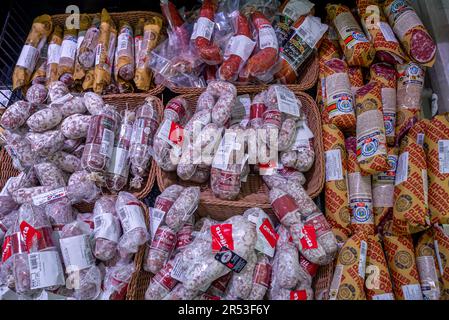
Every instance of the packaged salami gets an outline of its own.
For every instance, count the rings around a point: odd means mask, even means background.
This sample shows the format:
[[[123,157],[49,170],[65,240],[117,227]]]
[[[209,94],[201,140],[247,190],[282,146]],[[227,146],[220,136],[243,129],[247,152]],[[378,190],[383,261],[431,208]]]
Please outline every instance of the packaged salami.
[[[379,172],[383,172],[389,169],[389,165],[387,161],[387,147],[384,120],[383,122],[382,105],[381,88],[380,84],[372,81],[357,91],[356,94],[357,136],[357,156],[358,162],[363,173],[368,174],[374,174]]]
[[[61,51],[58,68],[58,80],[59,80],[69,87],[73,85],[73,77],[75,62],[77,48],[78,38],[78,30],[74,28],[70,28],[64,27],[64,33],[63,40],[61,46]]]
[[[275,21],[274,28],[278,41],[279,46],[282,47],[288,39],[291,30],[291,26],[302,16],[309,14],[313,11],[314,4],[307,0],[286,0],[279,9],[280,13],[277,21]]]
[[[391,66],[387,64],[383,63],[378,63],[372,65],[370,69],[371,79],[377,82],[381,85],[382,107],[385,128],[385,132],[388,145],[394,146],[396,141],[395,137],[396,123],[396,100],[397,102],[396,93],[396,86],[397,82],[396,75],[396,70]]]
[[[150,87],[151,83],[151,70],[149,64],[150,53],[156,46],[159,40],[161,30],[162,26],[162,18],[154,16],[149,20],[145,22],[143,30],[143,34],[142,43],[140,44],[139,53],[138,59],[135,61],[136,67],[134,79],[135,84],[138,90],[144,91],[148,91]]]
[[[375,56],[375,51],[373,46],[364,33],[348,7],[340,4],[328,4],[326,7],[328,18],[334,26],[338,34],[340,45],[343,51],[347,61],[350,66],[354,66],[369,67],[371,64]]]
[[[355,108],[355,100],[351,88],[348,72],[348,67],[345,61],[337,58],[333,58],[320,64],[322,76],[321,87],[325,109],[322,115],[324,122],[336,125],[341,130],[353,132],[356,125]]]
[[[103,9],[101,15],[100,33],[96,49],[95,60],[94,83],[93,88],[94,92],[101,94],[111,82],[112,66],[115,49],[117,32],[115,25],[106,9]]]
[[[378,0],[357,0],[357,8],[361,23],[369,39],[372,43],[376,52],[376,58],[381,61],[389,63],[393,65],[403,63],[407,58],[402,49],[400,44],[395,35],[382,10]]]
[[[78,30],[77,47],[75,58],[74,74],[73,77],[75,83],[74,85],[77,90],[82,91],[82,85],[84,77],[85,77],[86,71],[79,61],[80,49],[86,35],[87,31],[91,25],[92,21],[88,14],[82,14],[80,17],[80,29]]]
[[[423,300],[423,297],[421,289],[414,251],[413,241],[410,236],[385,236],[383,239],[384,249],[393,285],[393,289],[396,300]]]
[[[33,24],[25,42],[25,43],[14,69],[13,77],[13,89],[19,88],[29,84],[32,74],[35,69],[37,61],[38,61],[39,53],[49,37],[53,27],[51,17],[48,15],[42,15],[34,18]]]
[[[397,91],[397,112],[396,135],[396,141],[400,141],[407,132],[415,123],[421,119],[421,98],[424,85],[425,73],[424,69],[414,63],[396,65],[398,74]]]
[[[435,253],[438,263],[439,270],[441,275],[442,289],[441,295],[442,299],[448,300],[449,298],[449,244],[449,233],[447,225],[434,225],[434,237]],[[438,261],[438,256],[440,258]]]
[[[393,230],[394,234],[413,234],[425,230],[430,226],[430,222],[428,208],[428,182],[426,156],[423,146],[424,137],[427,131],[428,120],[422,120],[413,126],[407,135],[402,139],[400,147],[395,182],[394,197],[393,220]]]
[[[323,140],[325,151],[326,177],[325,188],[325,202],[326,206],[325,215],[337,239],[338,243],[343,244],[351,234],[350,223],[350,218],[347,181],[347,158],[344,137],[343,133],[334,125],[323,124]]]
[[[449,224],[449,201],[448,197],[449,173],[449,113],[435,116],[430,122],[426,130],[425,139],[425,146],[427,157],[428,187],[428,199],[429,209],[431,213],[431,223]]]
[[[287,41],[284,45],[279,55],[280,70],[274,75],[275,78],[280,80],[282,84],[289,84],[294,83],[302,67],[305,63],[312,55],[315,49],[319,47],[322,38],[328,28],[325,24],[321,23],[321,18],[310,16],[306,16],[301,18],[292,26],[292,30]]]
[[[365,85],[363,71],[361,67],[350,67],[348,68],[348,72],[349,80],[351,85],[351,89],[354,95],[359,89]]]
[[[435,61],[436,49],[436,44],[421,21],[415,10],[409,2],[408,0],[387,0],[383,6],[385,14],[388,18],[391,25],[396,35],[400,41],[408,55],[415,61],[421,65],[428,67],[432,67]]]

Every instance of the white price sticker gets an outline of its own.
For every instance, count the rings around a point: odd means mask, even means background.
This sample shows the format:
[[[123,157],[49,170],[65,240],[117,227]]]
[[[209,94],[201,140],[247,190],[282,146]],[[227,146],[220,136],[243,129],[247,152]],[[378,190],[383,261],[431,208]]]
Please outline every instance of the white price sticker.
[[[57,251],[45,251],[41,252],[30,253],[28,256],[28,260],[30,271],[30,289],[37,289],[60,285],[64,285],[64,277],[62,265]]]
[[[204,17],[200,17],[194,25],[194,28],[192,34],[191,39],[195,39],[199,37],[202,37],[208,39],[206,40],[210,40],[212,36],[215,24],[214,22],[209,19]]]
[[[277,38],[275,32],[273,28],[270,24],[267,24],[262,26],[259,30],[259,48],[262,50],[266,48],[273,48],[277,50],[278,50],[278,43]]]
[[[68,58],[72,60],[74,60],[76,55],[77,46],[77,42],[74,41],[69,39],[65,39],[67,40],[63,40],[61,47],[61,53],[60,57],[63,58]]]
[[[244,62],[246,62],[249,58],[254,49],[256,42],[252,40],[246,36],[242,35],[236,35],[238,36],[233,36],[229,41],[227,47],[226,46],[225,58],[230,56],[231,55],[235,55],[239,56],[242,60]]]
[[[449,140],[440,140],[438,141],[439,161],[439,170],[441,174],[449,174]]]
[[[218,169],[223,170],[227,170],[228,165],[230,160],[232,151],[234,151],[238,145],[236,141],[238,135],[234,132],[226,132],[222,139],[217,151],[215,155],[212,163],[212,167]]]
[[[104,128],[101,143],[100,151],[99,153],[104,156],[111,158],[113,150],[114,144],[114,132],[108,129]]]
[[[407,181],[408,177],[408,166],[409,152],[405,152],[400,155],[398,159],[398,163],[396,172],[395,185],[398,185],[402,183]]]
[[[66,238],[60,239],[60,245],[65,267],[66,267],[66,273],[75,270],[82,270],[90,267],[95,263],[95,259],[92,253],[90,242],[90,238],[88,234],[82,234],[82,235]]]
[[[53,43],[49,45],[48,49],[48,53],[47,64],[59,64],[59,62],[61,54],[61,46],[58,44]]]
[[[36,48],[32,46],[28,45],[24,45],[22,49],[21,53],[17,62],[17,66],[19,66],[25,68],[30,72],[34,71],[35,65],[36,65],[39,54],[39,50]]]
[[[127,205],[122,207],[118,212],[122,226],[124,234],[129,232],[135,229],[140,228],[147,230],[145,221],[142,208],[138,204],[134,205]]]
[[[321,40],[326,31],[327,31],[328,27],[327,25],[321,23],[321,18],[315,17],[307,16],[303,23],[296,30],[296,32],[312,49],[316,47],[317,43]]]
[[[35,206],[38,206],[49,203],[56,200],[60,199],[66,196],[66,190],[63,186],[63,188],[60,188],[43,193],[36,195],[32,197],[32,201]]]
[[[412,284],[410,285],[403,285],[402,288],[403,293],[405,300],[423,300],[423,298],[421,288],[419,284]]]
[[[295,21],[300,17],[309,13],[314,6],[314,4],[307,0],[291,0],[289,1],[288,1],[284,8],[282,12],[282,14],[288,17],[292,20]]]
[[[340,149],[335,149],[337,150],[330,150],[325,152],[325,156],[326,178],[326,182],[335,181],[339,181],[344,179],[343,174],[341,151]]]
[[[298,101],[295,95],[292,91],[285,87],[281,86],[276,86],[275,89],[278,105],[279,110],[282,112],[298,117],[300,116],[300,107],[301,107],[298,103]]]
[[[94,235],[95,239],[101,238],[109,240],[113,242],[118,243],[120,236],[120,227],[119,223],[116,219],[112,213],[105,213],[103,214],[97,215],[93,217],[94,223]]]

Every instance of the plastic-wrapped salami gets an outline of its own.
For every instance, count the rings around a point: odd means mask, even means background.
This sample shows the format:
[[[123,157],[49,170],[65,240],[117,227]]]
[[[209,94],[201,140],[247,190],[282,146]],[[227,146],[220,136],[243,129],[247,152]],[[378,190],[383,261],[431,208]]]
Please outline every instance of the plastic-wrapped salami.
[[[136,111],[135,120],[133,126],[129,155],[133,177],[130,183],[130,186],[137,189],[141,187],[144,178],[148,173],[151,158],[153,154],[153,149],[152,149],[154,137],[158,127],[159,117],[156,98],[152,97],[148,97],[143,105],[140,106]]]
[[[58,125],[61,121],[63,116],[61,111],[58,108],[50,106],[50,107],[38,111],[29,117],[26,123],[30,130],[34,132],[43,132],[52,129]]]
[[[115,69],[116,75],[125,81],[131,81],[134,77],[135,62],[134,59],[134,45],[133,30],[131,26],[128,22],[124,21],[120,21],[118,37],[117,45],[116,62]]]
[[[55,26],[50,37],[49,42],[47,54],[47,70],[46,75],[47,81],[47,85],[59,80],[58,73],[58,67],[61,54],[61,47],[63,36],[63,29],[59,26]]]
[[[301,69],[308,60],[312,57],[314,52],[319,46],[321,40],[328,28],[326,24],[321,23],[321,18],[310,16],[303,16],[294,23],[288,39],[279,54],[280,70],[273,76],[284,84],[291,84],[295,82],[300,73]]]
[[[111,82],[112,65],[113,61],[117,31],[113,21],[106,9],[103,9],[101,15],[100,34],[96,48],[95,61],[95,68],[94,75],[95,73],[93,88],[94,92],[101,94]]]
[[[26,261],[27,249],[23,238],[21,234],[18,218],[16,214],[16,219],[10,228],[6,232],[2,247],[2,257],[0,267],[0,282],[1,284],[13,289],[15,287],[14,266],[15,260],[22,261]],[[23,264],[25,267],[27,265]]]
[[[135,271],[135,267],[133,263],[128,264],[124,264],[111,267],[106,269],[106,273],[105,277],[103,281],[103,285],[102,292],[100,298],[102,300],[125,300],[127,293],[129,284],[132,276]]]
[[[150,87],[152,74],[149,65],[149,57],[151,52],[156,46],[159,40],[163,22],[161,18],[156,16],[152,16],[150,20],[145,21],[143,29],[143,36],[142,41],[140,45],[139,55],[136,61],[136,69],[135,74],[134,81],[138,90],[148,91]]]
[[[423,24],[412,5],[411,6],[407,0],[387,0],[383,6],[385,14],[388,18],[394,32],[400,41],[408,55],[415,61],[420,64],[427,67],[432,67],[435,61],[436,51],[436,44]]]
[[[334,58],[321,63],[320,67],[323,78],[322,79],[322,87],[325,110],[323,117],[325,123],[330,123],[335,125],[342,130],[352,130],[356,127],[355,106],[355,100],[351,88],[348,71],[349,71],[348,67],[345,61],[337,58]]]
[[[396,141],[399,142],[412,126],[421,119],[421,98],[424,85],[425,74],[425,70],[417,64],[413,63],[409,63],[396,66],[398,76],[397,81],[397,112],[396,135]]]
[[[445,113],[434,117],[430,122],[426,130],[424,145],[427,152],[428,182],[428,199],[429,209],[432,215],[431,219],[433,223],[445,224],[449,224],[449,200],[447,196],[447,187],[449,183],[449,114]]]
[[[84,81],[86,74],[86,70],[81,65],[78,58],[79,57],[80,49],[82,43],[89,28],[92,24],[92,17],[87,14],[81,14],[80,18],[78,34],[77,43],[76,53],[75,57],[74,68],[73,80],[74,80],[73,88],[78,91],[83,91],[82,85]],[[98,18],[98,15],[94,15],[94,19]]]
[[[325,151],[326,179],[325,186],[325,214],[328,221],[331,226],[339,244],[343,244],[351,234],[350,223],[350,219],[347,179],[347,157],[344,136],[342,132],[334,125],[329,125],[323,124],[323,140]]]
[[[394,193],[393,221],[392,230],[395,235],[404,235],[416,233],[427,229],[430,225],[430,220],[428,208],[428,183],[426,154],[423,145],[424,137],[427,133],[428,120],[422,120],[413,126],[405,137],[401,141],[395,180]]]
[[[274,25],[275,32],[277,37],[279,46],[283,47],[289,36],[291,31],[291,27],[300,17],[308,14],[314,11],[314,4],[307,0],[289,0],[284,2],[282,6],[279,9],[280,13],[279,17],[279,21],[276,21]]]
[[[231,278],[227,287],[226,293],[224,297],[225,300],[241,300],[239,299],[247,300],[251,292],[253,285],[253,275],[257,261],[257,257],[255,251],[249,254],[245,268],[239,273],[233,273]]]
[[[29,117],[34,113],[41,109],[37,105],[30,103],[26,101],[21,100],[16,102],[7,108],[2,115],[0,123],[4,129],[15,130],[24,125]]]
[[[87,31],[80,45],[78,52],[77,59],[81,66],[86,70],[90,69],[94,67],[95,61],[96,49],[100,33],[99,26],[100,22],[100,18],[97,14],[92,21],[91,25]]]
[[[100,260],[105,261],[112,259],[117,254],[117,247],[121,234],[121,228],[115,207],[117,196],[103,196],[97,200],[93,211],[94,231],[94,249],[93,253],[96,258]]]
[[[180,194],[167,213],[165,217],[165,223],[175,232],[179,231],[185,222],[189,220],[196,210],[199,204],[200,198],[200,187],[188,187],[183,190]]]
[[[47,204],[45,204],[45,212],[53,229],[53,230],[57,232],[61,230],[63,226],[74,221],[74,212],[72,208],[72,205],[70,201],[67,197],[63,197]],[[53,233],[53,237],[55,237],[55,233]],[[59,239],[59,234],[56,238]]]
[[[389,165],[387,159],[387,147],[384,120],[383,122],[382,106],[381,87],[379,83],[375,82],[370,82],[356,92],[356,100],[357,106],[356,110],[357,118],[357,158],[362,172],[366,174],[374,174],[379,172],[383,172],[389,169]]]
[[[95,264],[95,259],[93,255],[90,242],[91,230],[87,223],[76,221],[64,226],[61,232],[60,241],[61,250],[67,275],[68,275],[67,286],[70,289],[74,289],[74,297],[79,300],[93,300],[97,298],[101,291],[101,285],[102,279],[100,269]]]
[[[252,40],[252,36],[248,19],[241,13],[236,13],[234,18],[235,32],[234,36],[228,42],[224,56],[224,61],[218,71],[219,78],[226,81],[233,81],[237,79],[239,73],[252,53],[256,43]]]
[[[69,87],[73,85],[73,77],[75,61],[77,46],[78,30],[74,28],[68,29],[70,28],[65,27],[63,40],[61,46],[61,52],[58,67],[58,79]]]
[[[26,96],[26,100],[31,103],[34,104],[43,104],[47,100],[48,92],[47,88],[42,84],[37,83],[39,84],[33,84],[27,91]]]
[[[175,248],[177,242],[176,233],[171,229],[168,226],[162,225],[157,230],[151,242],[146,251],[145,261],[144,266],[144,270],[151,272],[155,274],[159,273],[169,259],[172,253]]]
[[[131,253],[136,253],[140,245],[143,245],[149,238],[147,226],[145,220],[145,214],[140,201],[131,194],[123,191],[118,194],[118,197],[116,203],[116,211],[118,214],[123,230],[123,234],[119,241],[118,248],[121,256]]]
[[[49,37],[53,27],[51,17],[48,15],[42,15],[35,18],[19,57],[15,66],[13,76],[13,90],[28,85],[31,77],[36,65],[39,55],[39,53],[47,41],[47,37]]]
[[[88,172],[83,170],[84,171],[78,171],[72,174],[69,179],[67,186],[67,196],[69,197],[73,204],[81,203],[82,202],[93,203],[100,195],[100,189],[98,188]]]
[[[41,163],[34,165],[34,170],[37,177],[39,181],[41,186],[50,186],[56,188],[65,186],[66,184],[65,178],[61,170],[57,166],[50,162],[41,162]]]
[[[79,158],[74,155],[68,153],[63,151],[58,151],[52,155],[47,158],[50,162],[54,163],[58,168],[68,173],[73,173],[81,170],[81,162]]]
[[[15,290],[20,294],[30,293],[38,289],[47,288],[51,290],[55,289],[64,284],[64,276],[61,261],[56,247],[51,238],[52,228],[46,216],[43,208],[36,207],[30,204],[25,204],[20,207],[18,220],[21,234],[27,253],[13,256],[13,260],[15,284]]]
[[[151,278],[150,283],[145,293],[145,300],[160,300],[164,298],[179,282],[171,276],[171,272],[173,268],[173,261],[170,261],[165,264],[166,265]]]
[[[96,115],[91,118],[87,135],[85,148],[84,149],[82,159],[82,165],[85,170],[102,172],[102,171],[106,170],[113,153],[115,134],[118,127],[118,121],[120,120],[120,116],[114,108],[110,106],[105,106],[100,114]]]
[[[75,140],[77,139],[86,138],[89,127],[90,121],[92,116],[88,115],[77,114],[73,114],[68,117],[62,122],[61,127],[61,131],[66,138]]]
[[[107,170],[106,179],[106,184],[109,189],[117,192],[123,189],[128,180],[129,168],[129,151],[135,116],[134,112],[125,111],[115,144],[110,163]]]
[[[375,51],[373,46],[367,38],[362,29],[352,14],[349,8],[340,4],[328,4],[326,7],[327,14],[338,33],[340,45],[345,55],[347,63],[351,66],[369,67],[371,64],[375,56]]]
[[[358,13],[360,17],[360,21],[368,37],[373,44],[376,53],[376,57],[378,60],[392,64],[403,63],[406,57],[391,27],[383,13],[378,0],[357,0]]]
[[[103,108],[104,108],[105,104],[101,96],[93,92],[86,92],[83,96],[85,105],[87,109],[88,112],[92,115],[97,115],[101,113]]]
[[[268,289],[269,289],[271,281],[271,277],[272,269],[271,265],[267,256],[261,253],[257,253],[257,261],[254,269],[252,283],[252,288],[247,300],[263,300]]]
[[[436,257],[440,257],[441,264],[439,263],[440,272],[441,276],[442,288],[442,299],[449,299],[449,275],[448,271],[449,265],[448,261],[449,253],[449,236],[448,232],[444,230],[442,226],[436,225],[434,228],[435,249]]]
[[[5,136],[6,142],[5,149],[11,157],[13,162],[13,166],[18,170],[22,171],[28,168],[32,167],[35,162],[37,157],[36,153],[32,151],[31,145],[30,141],[26,139],[22,136],[18,134],[10,132],[5,132]]]
[[[62,149],[65,140],[64,136],[60,130],[51,130],[43,133],[31,133],[27,134],[25,138],[30,142],[31,146],[31,152],[39,156],[46,157]]]

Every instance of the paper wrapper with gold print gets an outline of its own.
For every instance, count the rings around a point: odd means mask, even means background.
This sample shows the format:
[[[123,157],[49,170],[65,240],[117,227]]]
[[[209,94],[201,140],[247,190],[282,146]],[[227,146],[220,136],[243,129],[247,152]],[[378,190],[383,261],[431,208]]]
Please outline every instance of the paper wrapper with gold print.
[[[350,237],[339,252],[335,269],[329,292],[329,300],[366,300],[366,297],[364,289],[365,275],[367,249],[368,245],[368,235],[362,231]]]
[[[373,208],[371,184],[371,176],[367,175],[363,175],[359,166],[355,152],[355,138],[351,137],[346,139],[346,146],[348,157],[347,163],[348,171],[348,187],[349,207],[351,214],[351,226],[350,226],[354,233],[358,233],[363,232],[367,234],[374,234],[374,223]]]
[[[73,77],[75,64],[76,55],[78,39],[78,29],[73,28],[69,28],[65,25],[64,30],[63,40],[61,46],[61,52],[58,67],[58,79],[68,86],[72,86],[74,81]]]
[[[386,235],[383,239],[384,249],[388,264],[393,285],[393,289],[396,300],[423,300],[419,279],[419,276],[414,253],[413,241],[411,236],[396,236]]]
[[[396,141],[399,142],[412,126],[421,119],[421,98],[424,85],[425,75],[424,69],[417,64],[413,63],[409,63],[396,66],[397,72],[397,89],[396,98],[397,102],[396,104],[397,108],[396,123]]]
[[[447,225],[440,226],[439,224],[434,227],[434,239],[435,253],[437,258],[439,270],[441,275],[442,290],[441,294],[441,298],[445,300],[449,300],[449,226]]]
[[[396,92],[397,79],[395,68],[385,63],[379,63],[371,65],[370,74],[371,80],[375,81],[381,84],[382,107],[386,137],[388,145],[393,146],[395,145],[396,113],[396,99],[397,101]]]
[[[150,53],[156,46],[158,42],[163,22],[161,18],[154,16],[150,20],[146,21],[144,26],[143,33],[143,37],[140,49],[138,58],[136,62],[136,67],[134,81],[136,86],[138,90],[144,91],[148,91],[150,87],[152,74],[151,70],[149,66]]]
[[[366,262],[365,291],[368,300],[394,300],[393,288],[385,255],[378,235],[368,235],[368,246]]]
[[[93,89],[95,93],[101,94],[111,82],[112,78],[111,74],[116,40],[117,31],[113,21],[106,9],[103,9],[101,15],[100,34],[96,50],[95,66],[94,73],[94,80]]]
[[[323,140],[325,152],[326,175],[325,190],[325,213],[327,220],[331,226],[339,244],[343,244],[351,234],[350,223],[350,214],[348,204],[347,171],[347,160],[345,142],[343,133],[334,125],[330,124],[323,124]]]
[[[440,298],[443,285],[438,262],[435,250],[435,239],[434,229],[431,228],[421,235],[415,247],[415,254],[419,276],[424,300],[439,300]]]
[[[426,67],[432,67],[435,61],[436,51],[436,44],[421,21],[415,10],[408,0],[387,0],[384,4],[384,12],[388,19],[397,37],[400,41],[406,52],[414,61]]]
[[[432,223],[449,224],[449,113],[435,116],[430,122],[425,135],[425,147],[427,150],[427,164],[429,185],[428,197],[430,214]]]
[[[375,56],[375,51],[373,46],[364,33],[362,29],[352,14],[349,8],[343,5],[337,4],[328,4],[326,7],[328,18],[334,26],[338,34],[340,45],[343,51],[347,61],[350,66],[356,66],[369,67],[371,64]]]
[[[81,44],[89,27],[91,26],[92,20],[87,14],[82,14],[80,18],[80,28],[78,32],[78,41],[76,57],[78,57],[80,50]],[[82,91],[82,83],[85,76],[86,72],[79,62],[78,58],[76,58],[75,61],[74,73],[73,78],[75,82],[75,87],[80,91]]]
[[[392,212],[394,205],[394,188],[398,157],[398,148],[388,148],[388,161],[390,165],[390,169],[384,172],[373,175],[372,180],[373,207],[374,209],[374,218],[375,226],[378,227],[387,218],[388,214]]]
[[[401,141],[395,180],[393,216],[393,233],[397,235],[414,234],[426,230],[430,225],[427,198],[428,191],[426,154],[422,145],[426,131],[428,120],[424,120],[417,123]]]
[[[373,44],[376,54],[376,58],[380,61],[386,62],[394,65],[398,63],[404,63],[406,56],[402,49],[400,44],[386,18],[382,10],[378,0],[357,0],[357,6],[362,26],[364,29],[369,39]]]
[[[358,162],[363,173],[368,174],[375,174],[381,172],[387,171],[389,167],[387,155],[387,148],[384,123],[383,119],[382,108],[381,87],[379,83],[372,81],[357,91],[355,96],[356,102],[357,128],[357,156]]]
[[[13,72],[13,90],[28,85],[29,83],[39,57],[39,53],[47,41],[48,36],[49,37],[53,27],[51,17],[48,15],[42,15],[35,18],[19,57]]]
[[[356,123],[354,108],[355,105],[348,74],[348,67],[345,61],[337,58],[334,58],[321,63],[321,70],[323,77],[321,83],[322,87],[322,91],[325,109],[323,111],[322,115],[324,123],[328,123],[336,125],[338,128],[344,131],[349,131],[354,130]]]

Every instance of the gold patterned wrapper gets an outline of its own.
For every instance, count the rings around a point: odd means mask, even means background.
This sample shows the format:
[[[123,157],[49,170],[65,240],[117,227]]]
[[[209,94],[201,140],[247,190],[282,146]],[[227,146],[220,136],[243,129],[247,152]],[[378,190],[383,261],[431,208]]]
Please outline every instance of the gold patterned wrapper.
[[[449,300],[449,226],[447,225],[441,226],[437,224],[434,228],[434,239],[435,251],[438,263],[439,270],[441,275],[442,290],[441,295],[441,299],[445,300]]]
[[[368,245],[368,235],[362,231],[351,236],[344,244],[338,255],[336,266],[334,272],[332,281],[329,292],[329,300],[366,300],[366,297],[364,289],[365,275],[367,249]]]
[[[428,190],[428,201],[431,218],[431,223],[449,224],[449,113],[435,116],[430,122],[427,128],[425,136],[425,147],[427,151],[427,163],[428,181],[429,185]]]
[[[35,18],[18,60],[14,69],[12,80],[13,80],[13,89],[21,88],[29,84],[33,72],[34,72],[40,51],[45,44],[52,31],[53,26],[51,18],[49,15],[42,15]]]
[[[428,192],[427,175],[427,164],[425,151],[422,145],[428,124],[428,120],[423,120],[414,125],[407,135],[402,139],[400,147],[395,183],[394,194],[393,221],[393,233],[397,235],[414,234],[425,230],[430,227],[430,223],[427,196]]]
[[[425,300],[439,300],[440,298],[443,287],[438,261],[435,250],[435,232],[433,228],[431,228],[421,235],[415,246],[415,256],[417,263],[418,271],[420,279],[421,287],[423,294]]]
[[[352,14],[349,8],[340,4],[328,4],[326,7],[328,18],[334,26],[338,34],[340,45],[348,63],[351,66],[369,67],[371,64],[375,56],[375,51],[373,46],[364,33],[362,29]]]
[[[368,235],[368,245],[366,265],[365,288],[365,292],[368,300],[394,300],[393,288],[388,268],[388,266],[383,249],[378,235]]]
[[[383,239],[383,245],[393,285],[393,289],[396,300],[422,300],[422,293],[420,285],[419,276],[414,253],[413,241],[411,236],[399,236],[385,235]]]
[[[339,243],[344,243],[351,234],[350,223],[350,213],[348,204],[347,171],[347,160],[345,142],[343,133],[334,125],[323,124],[323,140],[325,152],[326,166],[325,199],[325,214],[328,221],[332,227],[334,233]]]

